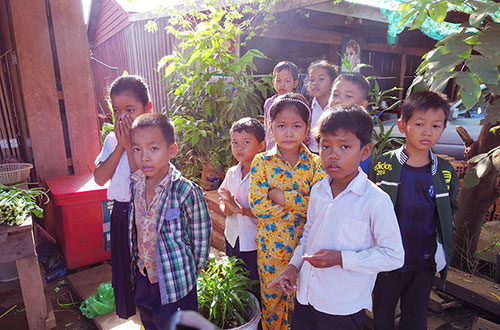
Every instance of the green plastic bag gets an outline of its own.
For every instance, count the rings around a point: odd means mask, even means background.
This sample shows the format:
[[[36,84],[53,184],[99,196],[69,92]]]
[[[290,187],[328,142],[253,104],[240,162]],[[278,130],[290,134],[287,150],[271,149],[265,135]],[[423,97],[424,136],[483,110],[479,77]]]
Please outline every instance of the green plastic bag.
[[[97,294],[89,297],[85,300],[84,300],[80,306],[81,311],[87,318],[92,319],[99,314],[106,314],[111,312],[115,310],[115,301],[114,294],[111,282],[106,282],[100,284],[97,290]]]

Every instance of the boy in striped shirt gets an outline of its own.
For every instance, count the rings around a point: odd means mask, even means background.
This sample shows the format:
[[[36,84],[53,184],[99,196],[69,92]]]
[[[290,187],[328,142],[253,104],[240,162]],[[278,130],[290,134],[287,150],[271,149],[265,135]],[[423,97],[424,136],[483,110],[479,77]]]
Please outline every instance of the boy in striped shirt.
[[[198,310],[196,281],[199,273],[206,263],[210,247],[211,225],[208,209],[200,188],[194,183],[186,179],[169,161],[177,154],[174,126],[165,115],[149,113],[138,117],[132,124],[131,133],[132,148],[135,162],[140,169],[131,175],[132,204],[129,218],[132,278],[135,282],[135,302],[140,312],[141,320],[145,329],[165,329],[170,318],[177,310]]]

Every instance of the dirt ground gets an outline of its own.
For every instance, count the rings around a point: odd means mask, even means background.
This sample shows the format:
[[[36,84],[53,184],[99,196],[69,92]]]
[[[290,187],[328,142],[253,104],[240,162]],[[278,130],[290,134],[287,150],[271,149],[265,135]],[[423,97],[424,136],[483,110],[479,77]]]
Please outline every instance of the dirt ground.
[[[57,324],[55,329],[59,330],[68,329],[89,330],[97,329],[93,321],[88,319],[82,315],[79,309],[80,303],[75,294],[71,292],[64,277],[48,283],[46,292],[50,297],[53,307]],[[28,326],[19,281],[14,280],[7,282],[0,282],[0,316],[9,310],[9,312],[0,318],[0,329],[23,330],[28,330]]]
[[[71,291],[64,276],[51,282],[47,286],[47,293],[50,297],[55,314],[57,325],[55,329],[61,330],[66,329],[88,330],[93,329],[97,329],[93,321],[88,319],[82,315],[79,309],[80,302],[75,293]],[[441,313],[429,311],[428,316],[428,326],[429,330],[464,330],[471,329],[476,316],[481,317],[500,324],[500,316],[493,315],[465,303],[464,302],[462,306],[450,308]],[[18,280],[14,280],[7,282],[0,282],[0,329],[24,330],[28,330],[24,305],[22,299],[21,289]]]

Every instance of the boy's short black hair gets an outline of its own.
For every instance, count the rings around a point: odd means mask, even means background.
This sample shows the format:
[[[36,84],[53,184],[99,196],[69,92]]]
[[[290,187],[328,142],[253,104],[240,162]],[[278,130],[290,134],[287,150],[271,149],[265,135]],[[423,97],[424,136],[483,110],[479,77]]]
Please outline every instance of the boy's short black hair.
[[[364,99],[368,99],[368,97],[370,90],[370,84],[367,78],[364,76],[360,74],[354,73],[342,73],[336,79],[335,78],[334,85],[339,81],[344,81],[342,80],[348,81],[359,88],[362,92]]]
[[[444,94],[438,92],[432,91],[419,91],[413,93],[408,97],[404,100],[402,107],[401,118],[405,124],[413,115],[415,111],[421,111],[426,112],[431,109],[438,110],[442,110],[445,115],[445,119],[444,124],[446,124],[450,111],[450,107],[448,99]]]
[[[171,120],[167,116],[163,114],[153,113],[146,113],[137,117],[132,124],[131,131],[138,128],[146,128],[159,127],[166,141],[170,145],[175,143],[175,129],[173,124]]]
[[[297,112],[302,119],[306,123],[304,124],[309,124],[311,113],[310,107],[308,106],[307,101],[304,96],[298,93],[287,93],[277,97],[273,102],[270,109],[270,113],[271,123],[275,120],[276,115],[283,110],[288,106],[294,106],[297,110]]]
[[[332,83],[334,82],[337,77],[337,71],[334,66],[327,61],[325,60],[316,60],[309,65],[308,70],[307,69],[308,75],[314,69],[319,68],[323,68],[327,73]]]
[[[140,101],[142,105],[146,106],[151,99],[149,89],[145,81],[142,77],[134,75],[122,75],[113,81],[110,87],[109,96],[111,97],[114,95],[119,95],[123,93],[131,93]]]
[[[290,71],[294,80],[294,81],[298,80],[298,67],[293,63],[289,61],[281,61],[274,67],[273,72],[273,77],[276,77],[277,73],[282,72],[280,71],[286,70]]]
[[[361,147],[371,143],[371,140],[373,128],[373,122],[369,114],[362,106],[354,105],[338,105],[324,112],[321,116],[313,130],[313,133],[318,143],[319,143],[322,134],[335,134],[337,131],[342,130],[353,133],[360,141]]]
[[[263,126],[260,121],[254,118],[246,117],[240,119],[232,124],[230,131],[230,133],[236,132],[240,133],[241,132],[245,132],[254,135],[257,141],[260,143],[265,140],[265,131]]]

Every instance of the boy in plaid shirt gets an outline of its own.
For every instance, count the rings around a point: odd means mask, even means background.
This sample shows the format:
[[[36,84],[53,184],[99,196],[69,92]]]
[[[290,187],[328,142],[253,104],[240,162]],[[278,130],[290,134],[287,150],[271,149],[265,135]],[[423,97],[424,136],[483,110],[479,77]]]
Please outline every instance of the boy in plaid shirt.
[[[170,318],[178,309],[198,311],[197,290],[196,286],[197,276],[206,263],[210,247],[211,225],[208,209],[200,188],[194,183],[186,179],[169,161],[177,152],[174,127],[171,121],[164,115],[150,113],[138,117],[132,124],[131,137],[134,159],[140,170],[132,174],[131,181],[132,203],[129,222],[132,263],[132,279],[135,283],[135,301],[140,313],[144,329],[165,329]]]

